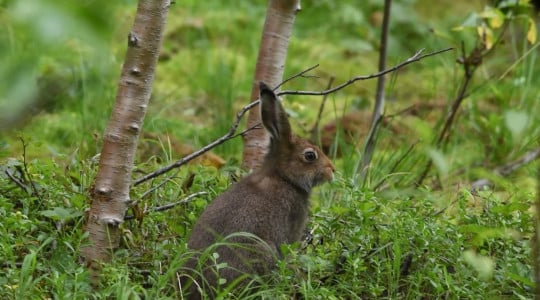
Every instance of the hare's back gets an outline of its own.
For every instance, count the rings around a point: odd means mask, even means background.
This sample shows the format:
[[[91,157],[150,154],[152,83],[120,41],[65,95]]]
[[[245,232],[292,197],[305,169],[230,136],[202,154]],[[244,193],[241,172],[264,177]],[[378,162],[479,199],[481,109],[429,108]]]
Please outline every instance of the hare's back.
[[[248,232],[256,235],[265,240],[280,243],[286,242],[297,237],[303,229],[307,216],[308,207],[307,202],[307,196],[289,188],[277,179],[252,174],[232,185],[230,189],[219,196],[208,206],[199,219],[192,232],[192,240],[196,239],[199,241],[190,241],[190,246],[197,248],[205,247],[214,242],[216,235],[223,237],[236,232]]]

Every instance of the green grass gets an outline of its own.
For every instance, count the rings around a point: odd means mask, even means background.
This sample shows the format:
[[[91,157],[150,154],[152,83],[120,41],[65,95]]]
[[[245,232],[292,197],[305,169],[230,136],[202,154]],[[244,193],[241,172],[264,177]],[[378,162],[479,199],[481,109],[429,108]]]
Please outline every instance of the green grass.
[[[341,157],[334,160],[338,170],[336,181],[318,188],[312,197],[311,242],[282,247],[288,259],[279,263],[274,279],[252,297],[271,299],[307,298],[313,299],[529,299],[534,296],[530,248],[538,162],[532,162],[506,177],[495,175],[493,169],[520,157],[540,144],[538,49],[524,41],[523,26],[514,25],[505,40],[474,74],[469,97],[463,102],[447,146],[436,150],[432,143],[438,134],[446,109],[431,110],[428,117],[400,116],[394,119],[401,133],[382,130],[366,183],[359,182],[354,170],[360,158],[359,149],[344,144]],[[104,266],[103,289],[95,294],[88,284],[88,272],[80,262],[81,248],[88,243],[83,231],[84,213],[89,204],[88,190],[97,171],[97,157],[114,99],[125,46],[125,38],[134,18],[135,0],[87,7],[88,12],[65,4],[42,4],[55,10],[80,36],[70,34],[64,39],[42,39],[39,25],[20,16],[25,11],[12,10],[13,1],[0,1],[0,23],[11,30],[0,33],[2,59],[0,93],[1,122],[6,115],[18,117],[0,137],[0,299],[77,299],[100,298],[131,299],[181,299],[175,286],[175,271],[187,257],[186,241],[194,222],[207,204],[231,184],[231,175],[243,174],[239,167],[243,142],[238,137],[213,150],[228,161],[221,170],[194,164],[183,168],[153,194],[144,192],[162,182],[160,178],[133,188],[131,195],[139,208],[163,206],[198,191],[209,193],[186,204],[122,224],[123,240],[111,263]],[[267,1],[241,1],[232,5],[223,1],[177,1],[170,9],[165,41],[143,130],[164,137],[168,135],[197,149],[227,132],[238,109],[247,104]],[[305,0],[296,21],[285,72],[287,77],[318,63],[319,67],[312,73],[319,78],[297,78],[283,89],[322,90],[332,74],[338,83],[356,75],[375,73],[380,30],[374,19],[381,8],[380,1],[369,1],[360,6],[354,1]],[[388,65],[399,63],[420,48],[430,51],[465,43],[469,51],[474,45],[475,33],[451,31],[473,11],[479,12],[484,8],[465,1],[437,3],[420,0],[395,2]],[[456,64],[459,50],[415,63],[388,78],[386,114],[392,114],[414,103],[452,103],[463,75],[461,65]],[[375,91],[375,79],[357,83],[329,97],[322,122],[330,121],[353,109],[370,110]],[[296,132],[308,132],[315,120],[320,97],[287,97],[285,104]],[[158,144],[158,159],[139,156],[133,178],[180,158],[164,139]],[[430,157],[438,157],[429,178],[418,188],[413,184]],[[488,177],[496,186],[474,194],[470,192],[470,182]],[[182,191],[182,184],[192,171],[196,176],[189,191]],[[101,7],[107,7],[107,20],[114,19],[115,23],[99,21]],[[22,183],[15,184],[5,171]],[[21,139],[27,144],[24,155]]]

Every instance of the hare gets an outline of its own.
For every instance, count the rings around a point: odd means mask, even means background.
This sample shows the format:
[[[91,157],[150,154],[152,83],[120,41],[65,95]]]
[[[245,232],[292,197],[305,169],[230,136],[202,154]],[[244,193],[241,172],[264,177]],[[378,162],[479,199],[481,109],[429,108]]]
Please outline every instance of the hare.
[[[198,263],[203,265],[201,274],[197,275],[191,274],[182,278],[181,282],[189,284],[187,277],[197,282],[189,287],[190,299],[200,299],[200,291],[196,288],[203,286],[206,293],[213,299],[212,288],[216,288],[218,276],[228,284],[237,280],[242,282],[241,275],[250,274],[264,275],[271,269],[280,255],[279,248],[282,244],[295,242],[300,240],[308,218],[309,202],[308,198],[313,187],[333,179],[334,166],[327,156],[317,147],[304,140],[293,135],[286,113],[273,91],[264,83],[260,81],[260,106],[262,123],[270,136],[270,143],[268,151],[261,167],[230,187],[227,191],[216,198],[204,211],[194,226],[187,246],[193,250],[202,251],[221,239],[235,233],[242,232],[250,235],[237,234],[212,250],[219,255],[214,262],[201,263],[194,258],[186,264],[185,270],[194,269]],[[217,270],[211,265],[226,263],[227,267]]]

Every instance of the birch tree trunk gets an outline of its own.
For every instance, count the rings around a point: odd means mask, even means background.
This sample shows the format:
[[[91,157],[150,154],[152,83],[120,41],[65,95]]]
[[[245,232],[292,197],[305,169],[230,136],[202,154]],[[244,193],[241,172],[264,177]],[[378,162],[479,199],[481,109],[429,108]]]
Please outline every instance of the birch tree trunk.
[[[87,216],[85,228],[89,235],[90,245],[82,250],[87,265],[90,269],[92,283],[97,284],[100,272],[100,263],[109,261],[115,248],[119,246],[120,236],[119,226],[124,220],[124,216],[130,201],[129,195],[132,171],[137,142],[150,97],[154,75],[163,34],[166,18],[170,4],[170,0],[139,0],[137,11],[133,27],[128,37],[128,46],[117,92],[116,101],[105,133],[98,172],[90,192],[91,198],[91,206]]]
[[[257,100],[259,96],[259,81],[263,81],[271,87],[275,87],[282,81],[289,41],[297,12],[300,11],[300,0],[269,0],[265,22],[263,29],[262,35],[255,72],[251,95],[251,101]],[[253,170],[259,167],[266,152],[268,141],[265,130],[261,129],[255,129],[244,134],[243,138],[244,142],[243,163],[243,167],[249,170]],[[260,122],[260,113],[259,109],[251,109],[247,119],[247,128],[251,128]]]

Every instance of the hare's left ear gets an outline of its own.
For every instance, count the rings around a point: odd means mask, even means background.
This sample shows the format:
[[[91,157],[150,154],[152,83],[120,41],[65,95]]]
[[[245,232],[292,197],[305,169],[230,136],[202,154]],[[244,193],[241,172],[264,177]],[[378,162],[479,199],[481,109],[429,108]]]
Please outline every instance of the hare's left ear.
[[[291,137],[291,127],[286,114],[280,102],[272,90],[265,83],[261,81],[259,86],[260,88],[260,101],[261,117],[263,125],[270,134],[274,141],[289,141]]]

